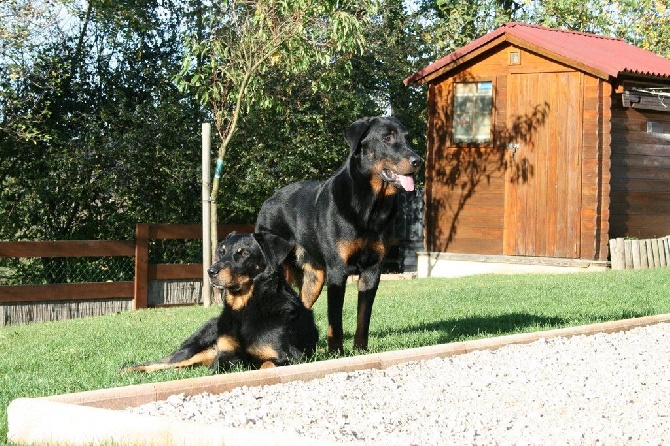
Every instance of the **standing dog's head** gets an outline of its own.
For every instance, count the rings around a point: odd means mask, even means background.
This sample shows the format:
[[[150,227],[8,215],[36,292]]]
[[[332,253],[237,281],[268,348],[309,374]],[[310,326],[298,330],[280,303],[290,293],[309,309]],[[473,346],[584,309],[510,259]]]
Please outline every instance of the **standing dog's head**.
[[[266,276],[281,271],[281,265],[293,247],[290,243],[274,235],[262,233],[240,233],[232,232],[222,241],[217,246],[215,263],[209,267],[208,272],[212,286],[219,289],[225,290],[225,300],[235,311],[244,307],[253,294],[255,279],[261,275]]]
[[[380,117],[368,117],[357,120],[344,131],[345,138],[350,146],[352,157],[359,159],[362,169],[371,173],[371,184],[377,193],[385,183],[392,186],[394,191],[399,187],[407,191],[415,190],[413,177],[421,164],[421,159],[410,147],[407,140],[407,129],[399,120],[393,117]]]

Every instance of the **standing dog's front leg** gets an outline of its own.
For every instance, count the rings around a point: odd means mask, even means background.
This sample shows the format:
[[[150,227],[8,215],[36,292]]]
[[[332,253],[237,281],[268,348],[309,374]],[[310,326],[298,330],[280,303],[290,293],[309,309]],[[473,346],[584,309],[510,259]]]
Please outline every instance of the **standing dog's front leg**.
[[[336,352],[340,354],[344,354],[343,345],[343,331],[342,316],[345,293],[346,276],[339,281],[334,283],[329,281],[327,289],[327,296],[328,334],[327,332],[328,347],[330,352]]]
[[[372,311],[372,308],[380,280],[381,267],[377,265],[362,272],[358,281],[358,296],[357,319],[357,326],[354,338],[354,348],[357,349],[367,350],[368,346],[369,330]]]

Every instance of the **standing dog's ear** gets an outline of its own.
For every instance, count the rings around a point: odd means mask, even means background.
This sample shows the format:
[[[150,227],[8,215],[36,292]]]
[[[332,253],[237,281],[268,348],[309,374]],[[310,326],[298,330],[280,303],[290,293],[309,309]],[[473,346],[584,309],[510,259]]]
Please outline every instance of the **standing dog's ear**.
[[[293,245],[281,238],[269,233],[253,233],[252,235],[261,248],[261,250],[265,258],[267,265],[271,267],[274,271],[280,271],[282,263],[293,249]]]
[[[353,123],[348,127],[344,131],[344,136],[346,140],[350,147],[352,153],[355,152],[364,136],[368,130],[370,126],[371,117],[366,117],[358,120]]]

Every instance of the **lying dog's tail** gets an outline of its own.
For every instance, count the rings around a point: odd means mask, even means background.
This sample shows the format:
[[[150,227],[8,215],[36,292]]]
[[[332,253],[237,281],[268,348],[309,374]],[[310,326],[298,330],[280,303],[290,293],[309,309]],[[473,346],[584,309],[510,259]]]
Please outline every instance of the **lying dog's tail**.
[[[133,365],[123,366],[122,371],[131,372],[152,372],[165,369],[180,368],[198,365],[202,365],[211,366],[219,353],[219,344],[224,341],[217,338],[217,323],[218,317],[214,317],[208,321],[197,331],[182,343],[180,347],[167,357],[159,361]]]

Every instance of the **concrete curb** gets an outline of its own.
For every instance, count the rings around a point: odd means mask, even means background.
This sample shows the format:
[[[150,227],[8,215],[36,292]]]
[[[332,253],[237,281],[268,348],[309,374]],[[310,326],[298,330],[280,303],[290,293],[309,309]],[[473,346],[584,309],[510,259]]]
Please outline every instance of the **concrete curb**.
[[[9,441],[22,444],[62,444],[79,445],[97,443],[148,445],[264,445],[287,444],[304,445],[329,444],[324,442],[256,430],[226,428],[191,422],[174,421],[161,418],[127,413],[122,409],[164,399],[175,394],[221,393],[240,386],[261,386],[300,380],[306,381],[334,373],[368,369],[383,369],[401,363],[458,355],[480,350],[493,350],[512,344],[530,343],[542,338],[565,337],[624,331],[643,326],[670,321],[670,314],[664,314],[553,330],[505,336],[329,360],[276,368],[218,375],[175,381],[135,385],[40,398],[20,398],[12,401],[7,409]]]

